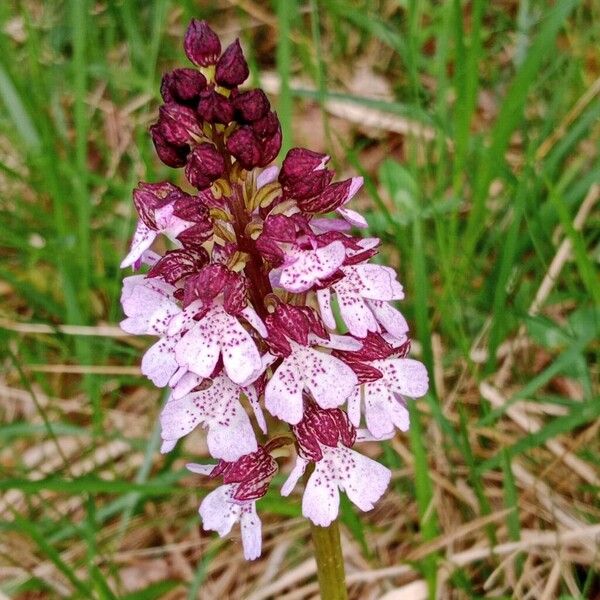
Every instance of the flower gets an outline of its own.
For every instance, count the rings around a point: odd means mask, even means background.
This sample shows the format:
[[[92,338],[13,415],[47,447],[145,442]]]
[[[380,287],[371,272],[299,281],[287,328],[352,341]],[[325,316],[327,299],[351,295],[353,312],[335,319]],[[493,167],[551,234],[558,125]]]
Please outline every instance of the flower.
[[[406,357],[410,348],[409,339],[397,340],[388,336],[388,340],[377,334],[370,334],[365,340],[361,350],[352,352],[337,351],[337,355],[353,368],[360,382],[348,399],[348,415],[354,426],[358,427],[363,404],[367,429],[377,439],[384,439],[393,434],[395,427],[402,431],[407,431],[409,427],[409,416],[406,404],[406,397],[420,397],[426,394],[428,387],[428,376],[425,367],[421,362]]]
[[[185,34],[184,43],[184,49],[187,56],[191,62],[199,66],[204,67],[215,64],[221,51],[221,46],[219,38],[216,34],[205,21],[200,21],[196,19],[192,19]]]
[[[349,421],[345,412],[339,409],[323,409],[316,407],[314,403],[308,401],[302,421],[293,428],[298,447],[298,454],[295,466],[281,489],[281,494],[285,496],[289,495],[311,461],[315,463],[314,470],[308,480],[302,501],[302,514],[316,525],[326,527],[337,517],[339,506],[339,490],[345,491],[349,499],[362,511],[369,511],[384,493],[390,481],[391,473],[387,468],[375,461],[351,449],[357,438],[357,431]]]
[[[240,523],[244,555],[247,560],[254,560],[260,556],[262,543],[261,522],[256,511],[256,500],[265,495],[272,478],[277,471],[277,464],[268,451],[277,444],[263,447],[259,446],[255,452],[243,456],[234,462],[221,461],[216,465],[188,464],[187,467],[191,472],[212,477],[223,476],[223,484],[207,495],[202,502],[199,509],[204,529],[216,531],[222,537],[228,534],[234,524],[239,521]]]
[[[344,276],[339,280],[317,291],[317,295],[321,316],[328,327],[335,328],[335,320],[331,306],[332,291],[336,295],[341,317],[352,335],[363,338],[370,332],[379,332],[382,325],[396,337],[402,337],[408,330],[408,326],[402,314],[386,302],[393,300],[400,300],[404,298],[403,288],[396,280],[395,271],[389,267],[373,264],[344,265],[340,269]]]
[[[211,235],[212,227],[208,213],[202,202],[185,193],[179,188],[169,183],[165,182],[160,184],[140,183],[133,194],[134,202],[140,218],[134,235],[130,251],[121,264],[121,269],[133,265],[139,261],[144,252],[148,249],[159,234],[164,234],[172,240],[175,240],[188,229],[195,227],[202,232],[201,238],[203,242]]]
[[[342,404],[352,392],[357,382],[357,378],[353,371],[342,361],[328,353],[318,350],[315,346],[331,345],[328,334],[320,322],[316,313],[310,309],[281,304],[274,313],[266,319],[268,334],[267,340],[274,352],[282,356],[282,360],[267,383],[265,391],[265,405],[271,414],[291,424],[296,424],[301,420],[304,411],[303,396],[304,390],[308,390],[317,403],[324,408],[336,407]],[[335,339],[332,344],[347,347],[343,340]]]

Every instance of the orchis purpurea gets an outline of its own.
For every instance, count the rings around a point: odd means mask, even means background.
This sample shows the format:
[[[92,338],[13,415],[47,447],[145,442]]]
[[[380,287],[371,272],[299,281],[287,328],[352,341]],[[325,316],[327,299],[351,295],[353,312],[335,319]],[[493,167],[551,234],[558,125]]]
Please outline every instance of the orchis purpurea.
[[[297,461],[280,493],[289,495],[308,466],[309,470],[302,505],[304,515],[320,526],[328,526],[337,516],[341,489],[360,510],[371,510],[390,482],[390,470],[353,449],[355,442],[385,439],[408,427],[407,398],[423,396],[429,381],[423,364],[406,357],[410,345],[406,320],[390,302],[403,299],[404,292],[392,268],[367,262],[378,252],[378,239],[352,236],[352,227],[366,228],[366,219],[346,206],[363,185],[360,176],[336,182],[326,155],[302,148],[290,149],[280,167],[270,165],[281,148],[281,127],[266,95],[259,89],[241,89],[249,70],[238,39],[222,52],[219,38],[204,21],[193,20],[185,34],[184,49],[194,68],[178,68],[163,77],[158,121],[149,129],[158,155],[167,166],[183,169],[187,192],[171,183],[140,183],[132,195],[139,218],[131,248],[121,265],[142,272],[125,278],[121,301],[126,318],[121,325],[128,333],[159,336],[142,358],[142,372],[160,387],[170,387],[171,393],[160,415],[164,453],[199,425],[206,429],[208,453],[220,462],[210,465],[189,464],[190,471],[212,477],[222,476],[224,483],[206,496],[199,509],[205,528],[224,535],[240,520],[245,557],[253,560],[261,553],[261,528],[255,502],[265,494],[278,467],[271,451],[285,443],[295,442]],[[271,439],[262,406],[289,431],[289,437]],[[150,248],[161,233],[171,241],[162,256]],[[365,429],[359,429],[364,414]]]

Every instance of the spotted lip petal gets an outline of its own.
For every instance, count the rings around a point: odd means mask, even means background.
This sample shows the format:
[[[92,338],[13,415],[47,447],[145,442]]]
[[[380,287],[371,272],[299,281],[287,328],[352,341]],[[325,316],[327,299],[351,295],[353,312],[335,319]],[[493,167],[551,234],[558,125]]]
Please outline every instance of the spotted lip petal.
[[[420,397],[427,393],[428,385],[428,375],[423,364],[413,359],[403,358],[387,358],[367,362],[369,366],[378,370],[381,375],[377,380],[363,382],[361,386],[356,388],[348,401],[348,411],[353,424],[359,426],[361,405],[363,402],[367,429],[377,439],[385,439],[394,433],[394,427],[402,431],[407,431],[409,427],[409,414],[407,409],[405,396],[412,397]]]
[[[203,424],[208,430],[207,440],[210,453],[213,457],[229,461],[235,461],[243,455],[257,451],[257,445],[250,421],[239,400],[242,389],[229,380],[228,376],[220,375],[214,379],[211,386],[203,390],[191,393],[179,399],[170,398],[160,415],[161,429],[161,436],[163,440],[163,452],[171,450],[177,440],[185,436],[198,425]]]
[[[222,357],[226,372],[233,382],[242,385],[247,384],[252,375],[260,373],[263,366],[260,354],[252,337],[234,316],[227,314],[221,306],[216,305],[201,319],[194,324],[182,337],[176,346],[175,353],[178,363],[196,374],[206,378],[210,377],[216,366],[220,355]]]
[[[346,254],[344,246],[341,242],[336,241],[324,247],[313,250],[292,249],[286,256],[286,262],[281,272],[280,283],[281,287],[288,291],[296,293],[307,291],[321,280],[331,276],[343,264]]]
[[[127,318],[121,322],[121,328],[128,333],[137,334],[164,334],[170,321],[180,310],[173,297],[174,287],[162,280],[148,279],[142,275],[134,275],[124,279],[121,300],[122,307]]]
[[[265,405],[271,414],[291,424],[297,424],[303,417],[303,401],[302,394],[305,389],[310,391],[315,401],[323,408],[333,408],[342,404],[352,392],[357,382],[356,376],[350,367],[334,356],[292,343],[292,353],[284,359],[267,384],[265,391]]]

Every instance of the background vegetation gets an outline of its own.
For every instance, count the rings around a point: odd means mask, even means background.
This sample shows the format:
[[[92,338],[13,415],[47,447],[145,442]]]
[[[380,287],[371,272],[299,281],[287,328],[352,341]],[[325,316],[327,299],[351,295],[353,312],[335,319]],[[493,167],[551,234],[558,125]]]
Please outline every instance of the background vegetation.
[[[359,171],[367,182],[358,202],[384,247],[382,259],[397,267],[408,292],[403,307],[414,329],[415,351],[426,363],[434,381],[429,396],[412,405],[412,430],[387,444],[380,458],[394,470],[393,486],[374,512],[358,516],[350,505],[343,506],[343,538],[352,598],[446,598],[600,598],[599,558],[600,410],[598,366],[600,229],[599,225],[600,5],[592,0],[472,0],[281,0],[270,3],[256,0],[48,1],[9,0],[0,8],[0,597],[29,598],[315,598],[317,587],[306,522],[299,517],[299,496],[283,501],[274,488],[261,503],[265,538],[263,560],[244,564],[237,533],[226,543],[201,531],[196,509],[205,488],[182,467],[204,447],[202,435],[190,438],[167,457],[160,456],[156,420],[163,398],[139,373],[137,365],[146,342],[119,333],[120,263],[135,221],[129,192],[138,181],[181,177],[157,163],[146,128],[155,117],[161,72],[185,61],[180,40],[190,17],[207,18],[227,40],[239,35],[251,61],[252,77],[271,94],[283,123],[287,146],[300,143],[330,153],[342,177]]]

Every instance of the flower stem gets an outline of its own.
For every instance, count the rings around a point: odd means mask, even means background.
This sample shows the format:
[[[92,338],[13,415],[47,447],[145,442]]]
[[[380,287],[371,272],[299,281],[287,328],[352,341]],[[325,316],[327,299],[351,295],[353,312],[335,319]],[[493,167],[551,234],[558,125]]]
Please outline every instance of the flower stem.
[[[345,582],[344,564],[341,547],[338,521],[334,520],[328,527],[320,527],[311,523],[311,533],[314,546],[318,577],[322,600],[348,600]]]

